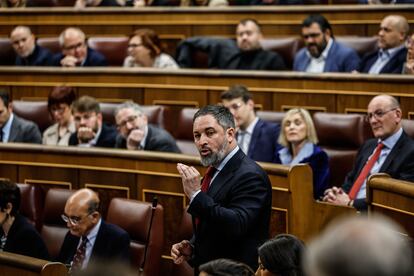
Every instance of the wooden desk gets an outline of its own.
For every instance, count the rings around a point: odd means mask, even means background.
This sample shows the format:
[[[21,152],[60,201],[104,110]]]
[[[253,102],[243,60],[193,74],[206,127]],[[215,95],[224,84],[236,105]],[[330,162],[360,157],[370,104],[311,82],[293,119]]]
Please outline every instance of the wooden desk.
[[[68,275],[66,267],[62,263],[52,262],[47,261],[26,256],[15,254],[7,252],[0,252],[0,275],[14,276],[64,276]]]
[[[369,213],[380,213],[389,217],[395,221],[403,227],[408,235],[412,238],[414,238],[414,183],[393,179],[389,176],[385,174],[377,174],[370,177],[368,181],[367,194],[367,201],[369,208]]]
[[[102,206],[107,206],[111,198],[120,197],[136,199],[150,202],[154,196],[158,196],[158,201],[164,208],[164,238],[162,275],[168,275],[172,264],[169,254],[171,245],[178,241],[178,230],[184,208],[188,204],[188,200],[183,192],[181,179],[176,169],[176,163],[180,162],[194,166],[201,172],[205,170],[200,164],[199,158],[180,154],[100,149],[94,148],[88,149],[73,147],[60,147],[17,144],[0,144],[0,177],[9,178],[18,182],[39,185],[46,189],[52,187],[75,189],[86,187],[93,189],[100,194]],[[260,163],[268,174],[272,184],[272,205],[270,233],[273,236],[279,233],[291,233],[306,241],[321,231],[327,223],[340,214],[354,214],[355,210],[348,207],[340,207],[318,203],[313,200],[311,168],[307,165],[301,165],[290,167],[274,164]]]
[[[381,20],[388,14],[399,14],[405,16],[412,25],[414,21],[414,5],[386,5],[382,6],[358,5],[319,5],[317,6],[309,6],[223,7],[218,8],[200,7],[192,8],[166,7],[162,8],[152,7],[147,7],[143,9],[123,8],[89,8],[79,11],[69,8],[36,8],[14,9],[1,9],[0,26],[0,36],[8,36],[15,25],[27,25],[31,27],[33,32],[40,37],[56,36],[65,28],[71,26],[77,26],[83,29],[88,36],[104,35],[128,35],[138,28],[148,27],[153,29],[164,39],[173,39],[177,40],[196,35],[212,35],[230,37],[234,37],[236,24],[243,18],[256,18],[261,24],[265,36],[272,37],[299,35],[301,22],[311,13],[320,13],[326,16],[333,28],[335,35],[373,36],[377,34]]]
[[[327,73],[323,74],[310,74],[298,72],[279,72],[212,70],[192,70],[188,69],[172,70],[164,70],[132,68],[128,69],[120,68],[34,68],[0,67],[0,86],[7,88],[13,95],[14,99],[30,100],[39,99],[45,100],[51,88],[56,85],[63,84],[75,87],[78,95],[91,95],[102,101],[118,102],[131,99],[141,104],[147,105],[160,104],[178,108],[183,107],[197,107],[220,102],[220,94],[232,84],[245,84],[253,94],[256,105],[260,110],[286,111],[293,107],[300,106],[312,111],[344,113],[366,112],[366,107],[373,96],[384,93],[396,96],[400,101],[404,118],[414,118],[414,77],[402,75],[383,75],[379,76],[363,74]]]

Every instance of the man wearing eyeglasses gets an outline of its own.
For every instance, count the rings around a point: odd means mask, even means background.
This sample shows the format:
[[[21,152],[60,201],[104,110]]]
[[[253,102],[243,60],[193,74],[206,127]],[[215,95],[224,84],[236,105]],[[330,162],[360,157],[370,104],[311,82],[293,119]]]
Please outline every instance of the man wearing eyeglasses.
[[[59,43],[63,53],[56,54],[53,59],[53,66],[71,67],[75,67],[80,66],[84,67],[99,66],[107,66],[107,62],[104,56],[100,53],[88,47],[85,34],[81,29],[71,27],[66,29],[60,34],[59,39]]]
[[[69,229],[60,250],[57,260],[65,264],[71,265],[71,271],[80,270],[86,268],[89,262],[95,260],[101,260],[119,261],[130,265],[130,239],[127,232],[115,225],[107,223],[102,219],[99,210],[99,206],[100,202],[97,194],[89,189],[81,189],[76,192],[67,200],[62,218]]]
[[[274,162],[278,151],[283,147],[277,143],[277,142],[280,131],[280,127],[279,125],[262,120],[257,117],[254,108],[254,101],[246,86],[241,85],[232,86],[221,94],[221,99],[224,106],[230,110],[234,118],[237,132],[236,133],[238,144],[241,149],[247,156],[256,161],[267,162]]]
[[[302,23],[302,36],[306,47],[302,48],[295,56],[293,70],[313,73],[332,72],[351,72],[358,68],[360,59],[356,51],[338,42],[334,38],[333,31],[330,24],[326,18],[318,14],[308,16]]]
[[[148,123],[148,119],[139,105],[131,101],[126,101],[117,107],[115,111],[115,118],[119,134],[116,140],[116,148],[125,148],[129,150],[145,150],[181,153],[173,137],[165,130],[154,125]]]
[[[402,116],[402,112],[398,102],[394,97],[387,95],[380,95],[373,98],[368,106],[367,120],[368,120],[375,138],[367,141],[363,144],[359,151],[353,168],[346,178],[342,188],[334,187],[325,191],[324,201],[330,202],[340,205],[346,205],[354,207],[359,210],[366,210],[366,182],[370,174],[381,172],[389,174],[392,178],[410,181],[414,181],[414,141],[403,131],[401,122]]]
[[[389,15],[382,20],[378,34],[378,50],[364,56],[362,60],[358,71],[371,74],[381,74],[385,73],[400,74],[402,73],[403,65],[406,59],[407,50],[404,44],[409,31],[409,25],[405,17],[398,15]]]
[[[94,147],[99,147],[114,148],[117,133],[115,128],[104,123],[103,122],[102,114],[100,108],[99,102],[94,98],[87,96],[83,96],[74,102],[73,102],[71,107],[73,116],[75,123],[76,132],[71,134],[69,141],[69,146]]]

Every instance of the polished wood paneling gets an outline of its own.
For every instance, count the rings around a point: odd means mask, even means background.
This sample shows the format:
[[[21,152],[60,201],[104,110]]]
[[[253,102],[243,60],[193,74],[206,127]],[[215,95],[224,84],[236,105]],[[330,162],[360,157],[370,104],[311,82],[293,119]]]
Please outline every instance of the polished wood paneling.
[[[96,97],[102,101],[121,101],[127,99],[132,99],[145,105],[154,104],[167,105],[174,109],[179,109],[185,107],[200,107],[206,104],[215,104],[220,102],[220,93],[233,84],[244,84],[252,91],[257,108],[265,110],[283,111],[295,106],[306,107],[312,111],[318,111],[344,113],[364,113],[369,100],[376,95],[384,93],[393,95],[399,99],[404,112],[403,117],[407,119],[409,114],[414,113],[414,76],[396,75],[380,75],[327,73],[318,75],[295,72],[228,71],[208,70],[192,70],[188,69],[172,70],[107,68],[72,68],[68,70],[64,68],[24,68],[0,67],[0,86],[12,92],[14,99],[22,99],[34,97],[45,97],[49,90],[58,83],[62,83],[75,87],[79,95],[88,94]]]

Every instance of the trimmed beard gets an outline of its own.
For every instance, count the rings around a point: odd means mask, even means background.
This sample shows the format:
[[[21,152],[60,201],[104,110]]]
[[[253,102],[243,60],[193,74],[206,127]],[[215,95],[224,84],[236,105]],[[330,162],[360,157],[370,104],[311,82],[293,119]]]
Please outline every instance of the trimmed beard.
[[[220,164],[223,159],[225,158],[226,154],[226,150],[228,146],[228,141],[225,139],[218,151],[216,153],[212,152],[210,155],[206,156],[200,156],[201,158],[201,163],[204,167],[213,166]]]

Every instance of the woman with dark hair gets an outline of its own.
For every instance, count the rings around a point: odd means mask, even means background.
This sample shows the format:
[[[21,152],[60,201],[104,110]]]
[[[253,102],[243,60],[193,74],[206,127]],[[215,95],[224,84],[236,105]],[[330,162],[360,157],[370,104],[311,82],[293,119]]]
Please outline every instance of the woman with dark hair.
[[[162,44],[157,34],[153,30],[149,29],[137,29],[130,37],[128,48],[128,55],[124,61],[123,67],[149,67],[154,68],[177,69],[179,68],[175,60],[168,54],[164,53]]]
[[[53,89],[49,94],[48,99],[48,109],[51,116],[55,123],[44,131],[43,136],[43,144],[48,145],[68,145],[70,135],[76,131],[74,122],[70,107],[72,103],[76,97],[74,92],[71,87],[62,86],[58,86]]]
[[[24,217],[19,214],[20,200],[20,190],[16,184],[8,180],[0,180],[0,241],[0,251],[4,251],[24,255],[42,259],[49,259],[49,255],[46,247],[38,232],[35,230],[34,226],[27,221]]]
[[[281,234],[267,241],[258,249],[259,261],[259,267],[256,272],[256,276],[303,276],[302,267],[302,256],[305,248],[304,243],[293,235],[285,234]]]

